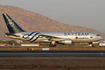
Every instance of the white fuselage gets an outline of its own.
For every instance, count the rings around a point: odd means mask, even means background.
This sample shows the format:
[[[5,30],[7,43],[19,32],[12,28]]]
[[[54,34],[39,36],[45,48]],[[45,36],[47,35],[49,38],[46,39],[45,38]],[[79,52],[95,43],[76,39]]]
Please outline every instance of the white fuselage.
[[[16,37],[12,36],[12,38],[15,38],[27,41],[36,42],[51,42],[52,40],[56,41],[60,41],[56,38],[60,38],[62,40],[67,39],[71,39],[72,41],[72,43],[86,43],[95,42],[101,40],[102,38],[99,34],[92,32],[58,32],[60,31],[56,32],[48,32],[37,31],[33,32],[25,32],[15,33],[14,35],[18,36]],[[52,38],[50,41],[49,38],[46,38],[49,37],[55,37],[54,39]],[[46,37],[45,37],[39,35],[45,35]]]

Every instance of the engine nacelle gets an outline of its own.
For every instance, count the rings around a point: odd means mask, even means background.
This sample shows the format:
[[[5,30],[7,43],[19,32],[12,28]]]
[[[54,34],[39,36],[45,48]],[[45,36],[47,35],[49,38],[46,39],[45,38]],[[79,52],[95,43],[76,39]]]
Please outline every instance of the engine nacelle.
[[[72,40],[71,39],[67,39],[62,41],[61,42],[61,43],[68,44],[72,44]]]
[[[99,42],[92,42],[92,44],[99,44]]]

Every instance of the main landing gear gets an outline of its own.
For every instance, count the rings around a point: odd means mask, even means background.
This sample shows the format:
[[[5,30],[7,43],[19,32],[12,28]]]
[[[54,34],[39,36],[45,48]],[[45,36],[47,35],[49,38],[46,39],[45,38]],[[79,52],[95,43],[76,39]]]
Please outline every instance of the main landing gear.
[[[93,43],[91,42],[90,41],[89,46],[94,47]]]
[[[54,41],[52,41],[49,46],[52,47],[56,47],[56,42]]]

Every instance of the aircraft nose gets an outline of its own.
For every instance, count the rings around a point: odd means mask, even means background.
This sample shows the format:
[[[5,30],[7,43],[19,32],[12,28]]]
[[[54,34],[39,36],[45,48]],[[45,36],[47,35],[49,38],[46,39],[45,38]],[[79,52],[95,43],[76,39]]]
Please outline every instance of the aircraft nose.
[[[102,40],[102,37],[100,36],[97,38],[100,40]]]

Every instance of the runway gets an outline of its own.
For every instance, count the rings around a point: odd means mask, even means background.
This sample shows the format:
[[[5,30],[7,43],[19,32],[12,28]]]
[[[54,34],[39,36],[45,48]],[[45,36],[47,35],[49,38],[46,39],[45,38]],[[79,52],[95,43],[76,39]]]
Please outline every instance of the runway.
[[[95,51],[0,51],[0,57],[30,57],[28,56],[33,57],[105,57],[105,51],[97,51],[93,50]]]

